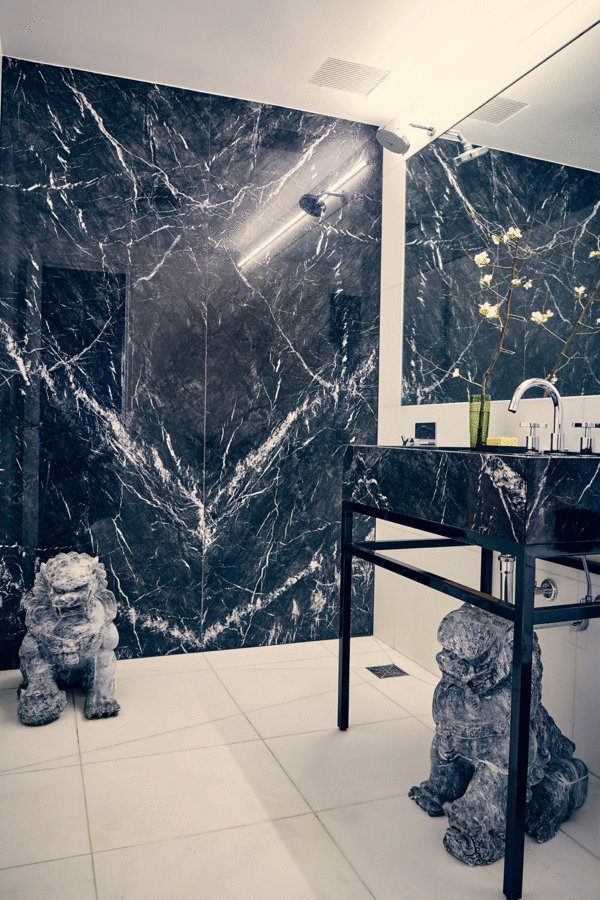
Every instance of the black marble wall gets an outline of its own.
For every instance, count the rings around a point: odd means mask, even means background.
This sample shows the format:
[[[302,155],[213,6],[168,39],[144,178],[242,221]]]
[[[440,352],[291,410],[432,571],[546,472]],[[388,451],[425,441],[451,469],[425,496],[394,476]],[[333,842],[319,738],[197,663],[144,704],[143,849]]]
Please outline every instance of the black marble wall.
[[[502,352],[486,385],[493,400],[509,399],[520,382],[529,377],[546,377],[552,370],[563,341],[567,339],[583,308],[573,289],[584,286],[589,299],[597,276],[598,259],[589,257],[590,252],[598,250],[600,230],[600,174],[593,173],[493,150],[458,167],[452,162],[461,150],[459,144],[439,139],[407,162],[406,253],[403,365],[403,403],[465,402],[472,387],[449,374],[457,365],[460,373],[479,384],[498,344],[498,329],[478,313],[480,304],[496,305],[498,298],[479,283],[482,276],[492,271],[490,267],[479,268],[469,257],[486,250],[493,261],[497,250],[488,232],[503,235],[513,223],[523,232],[518,254],[539,253],[521,271],[522,285],[514,290],[510,310],[527,321],[510,320]],[[600,317],[600,303],[594,302],[578,335],[569,346],[568,355],[576,357],[557,373],[557,386],[562,395],[600,394],[600,335],[595,327]],[[499,263],[510,267],[500,272],[501,294],[506,295],[513,253],[501,244]],[[546,323],[556,338],[530,319],[533,311],[552,311],[553,315]],[[530,279],[533,285],[526,290],[523,285]]]
[[[0,178],[0,338],[2,559],[0,563],[0,667],[13,667],[24,629],[17,603],[41,559],[72,549],[99,555],[119,605],[120,656],[140,656],[337,637],[338,543],[343,445],[376,442],[381,193],[381,152],[372,127],[281,108],[10,59],[3,60]],[[355,633],[372,633],[371,576],[365,568],[356,593]],[[302,216],[298,201],[306,192],[321,196],[327,207],[321,218]]]

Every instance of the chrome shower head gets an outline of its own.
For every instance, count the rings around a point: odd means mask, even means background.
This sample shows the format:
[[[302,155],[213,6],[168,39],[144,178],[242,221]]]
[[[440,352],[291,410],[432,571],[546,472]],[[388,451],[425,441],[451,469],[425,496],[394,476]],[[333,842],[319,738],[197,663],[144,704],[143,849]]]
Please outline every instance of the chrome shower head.
[[[440,137],[446,140],[450,140],[462,144],[462,151],[458,156],[453,158],[453,162],[458,166],[465,162],[478,158],[488,152],[489,148],[484,146],[474,147],[464,136],[460,131],[454,129],[445,131]]]
[[[477,147],[473,147],[473,145],[467,142],[463,142],[464,151],[452,160],[456,166],[460,165],[465,162],[475,159],[485,154],[489,151],[489,148],[484,146]]]
[[[346,193],[338,193],[324,192],[318,196],[309,193],[302,196],[299,201],[299,205],[304,213],[319,219],[326,210],[326,205],[321,198],[327,196],[332,196],[340,198],[343,204],[348,201]]]
[[[322,214],[326,209],[325,203],[313,194],[308,193],[302,196],[299,201],[299,205],[303,212],[313,217],[320,218]]]

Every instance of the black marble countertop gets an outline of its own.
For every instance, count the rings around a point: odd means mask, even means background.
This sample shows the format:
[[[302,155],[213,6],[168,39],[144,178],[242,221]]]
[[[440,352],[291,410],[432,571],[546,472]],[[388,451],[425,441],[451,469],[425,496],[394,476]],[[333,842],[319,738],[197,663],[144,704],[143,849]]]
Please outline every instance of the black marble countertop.
[[[600,455],[589,455],[529,453],[525,449],[499,448],[482,451],[461,448],[365,446],[349,445],[344,452],[343,499],[389,512],[460,529],[477,535],[524,544],[551,544],[562,550],[564,545],[600,542]]]

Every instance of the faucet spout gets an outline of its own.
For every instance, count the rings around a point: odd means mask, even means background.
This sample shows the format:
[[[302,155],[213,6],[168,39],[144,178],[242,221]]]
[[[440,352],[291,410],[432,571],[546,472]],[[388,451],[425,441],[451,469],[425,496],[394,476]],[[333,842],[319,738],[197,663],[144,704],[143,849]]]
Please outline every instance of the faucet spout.
[[[543,388],[550,396],[553,402],[554,408],[554,420],[551,449],[559,452],[564,449],[564,436],[562,428],[563,417],[562,402],[558,389],[550,382],[541,378],[531,378],[523,382],[517,387],[509,404],[508,408],[510,412],[516,413],[520,401],[524,394],[530,389],[534,387]]]

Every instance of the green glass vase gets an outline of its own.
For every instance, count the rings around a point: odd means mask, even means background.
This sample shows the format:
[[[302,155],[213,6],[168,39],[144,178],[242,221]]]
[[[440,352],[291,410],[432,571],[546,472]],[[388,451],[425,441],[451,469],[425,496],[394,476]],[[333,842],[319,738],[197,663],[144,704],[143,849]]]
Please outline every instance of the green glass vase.
[[[485,446],[488,438],[491,398],[489,394],[476,394],[470,396],[469,403],[470,448],[474,449],[479,446]],[[477,441],[480,418],[481,416],[481,438],[479,442]]]

